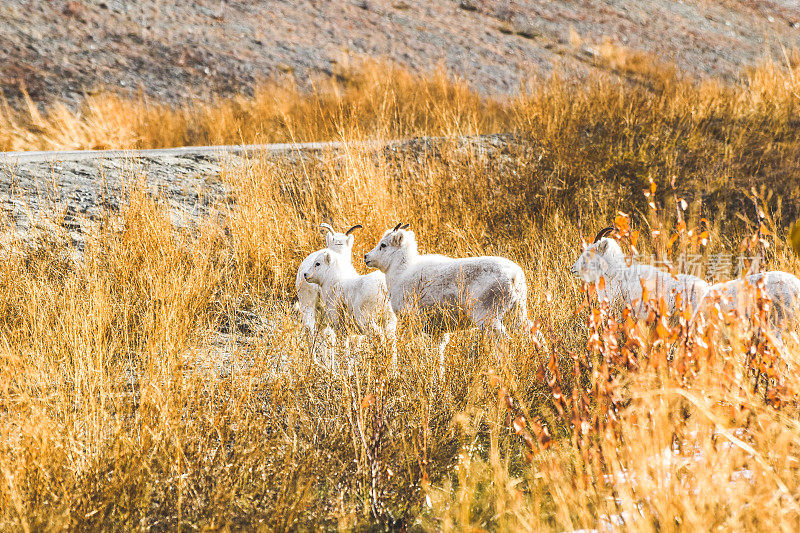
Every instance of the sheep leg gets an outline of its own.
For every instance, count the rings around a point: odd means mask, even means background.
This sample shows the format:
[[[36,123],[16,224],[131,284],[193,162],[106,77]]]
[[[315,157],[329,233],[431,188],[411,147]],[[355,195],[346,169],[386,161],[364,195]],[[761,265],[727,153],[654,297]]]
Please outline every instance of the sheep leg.
[[[313,298],[318,298],[317,294],[303,293],[299,299],[298,306],[300,310],[302,326],[305,330],[311,349],[313,363],[319,365],[324,365],[328,363],[333,363],[333,359],[336,345],[336,334],[329,325],[320,330],[317,326],[317,307],[314,302]]]
[[[445,373],[444,361],[445,351],[446,347],[450,340],[451,336],[450,332],[446,332],[441,334],[435,339],[437,343],[438,347],[439,363],[439,375],[443,380]]]
[[[531,331],[534,323],[528,318],[526,298],[522,297],[512,305],[515,311],[514,318],[515,326],[527,332]]]
[[[319,333],[316,329],[316,313],[313,305],[300,306],[301,322],[302,326],[305,331],[305,335],[309,342],[312,352],[312,359],[315,364],[319,364],[317,355],[318,345],[320,341],[317,337]]]
[[[346,364],[347,372],[347,376],[352,376],[354,372],[354,368],[351,351],[350,335],[344,335],[342,355],[342,361],[344,367]]]
[[[386,322],[385,327],[386,335],[390,343],[391,357],[391,368],[393,372],[397,372],[397,334],[396,336],[397,319],[393,313],[389,309],[389,318]]]
[[[500,318],[495,316],[489,324],[490,329],[494,335],[503,338],[509,337],[508,333],[505,327]]]
[[[314,363],[333,366],[335,358],[335,350],[337,338],[335,332],[331,327],[327,326],[318,333],[318,337],[315,343],[314,356]],[[317,350],[324,359],[320,362],[317,358]]]
[[[313,305],[307,305],[301,308],[301,322],[305,329],[309,332],[313,332],[316,328],[316,314],[315,309]]]
[[[496,312],[489,308],[483,307],[475,310],[473,313],[472,319],[481,331],[488,329],[490,329],[493,334],[499,337],[505,338],[509,337],[507,331],[502,321],[503,313]]]
[[[516,302],[516,314],[514,318],[515,326],[528,335],[535,337],[535,341],[539,343],[545,350],[547,345],[546,340],[542,332],[538,329],[534,332],[535,323],[528,318],[527,309],[527,303],[525,297]]]

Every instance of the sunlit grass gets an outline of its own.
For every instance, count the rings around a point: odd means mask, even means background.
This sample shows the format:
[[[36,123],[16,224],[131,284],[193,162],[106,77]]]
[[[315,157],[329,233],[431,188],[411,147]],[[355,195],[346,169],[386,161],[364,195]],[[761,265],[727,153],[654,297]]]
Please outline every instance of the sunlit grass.
[[[0,267],[0,529],[174,529],[178,528],[355,529],[359,528],[550,530],[795,530],[800,524],[798,374],[796,341],[788,334],[782,351],[770,346],[738,317],[714,317],[698,332],[677,321],[634,324],[598,304],[586,305],[586,293],[568,271],[586,239],[626,211],[643,252],[680,253],[688,230],[708,232],[708,247],[695,242],[698,253],[738,250],[754,219],[747,181],[791,193],[798,134],[790,127],[798,96],[780,89],[787,71],[756,75],[739,88],[675,83],[670,89],[632,88],[603,80],[575,89],[555,79],[487,112],[486,101],[462,88],[447,101],[434,92],[409,94],[416,80],[395,96],[404,105],[383,116],[372,111],[351,122],[343,113],[390,94],[385,73],[333,106],[290,92],[309,114],[291,114],[298,139],[345,137],[346,149],[295,164],[258,157],[222,173],[235,202],[191,231],[174,229],[163,204],[139,193],[88,237],[83,258],[75,263],[63,242],[43,237],[35,246],[19,242]],[[539,349],[523,331],[500,341],[461,332],[447,350],[445,380],[439,379],[435,346],[410,321],[401,322],[397,373],[389,371],[387,351],[365,345],[351,375],[315,366],[290,306],[296,267],[306,254],[322,245],[317,225],[329,217],[339,227],[362,223],[353,256],[356,264],[387,227],[410,221],[423,251],[459,255],[501,254],[521,263],[529,280],[529,311],[547,339],[547,350]],[[519,132],[504,154],[455,141],[441,143],[425,155],[397,159],[358,148],[349,141],[371,136],[488,132],[509,127]],[[767,267],[798,272],[798,262],[785,241],[791,207],[756,191],[766,212]],[[253,140],[231,129],[194,143]],[[249,333],[229,326],[243,310],[254,316]],[[686,228],[676,225],[679,197],[687,199]],[[685,232],[673,247],[668,238],[677,230]],[[436,78],[423,81],[435,88],[448,84]],[[653,177],[657,194],[644,197]]]

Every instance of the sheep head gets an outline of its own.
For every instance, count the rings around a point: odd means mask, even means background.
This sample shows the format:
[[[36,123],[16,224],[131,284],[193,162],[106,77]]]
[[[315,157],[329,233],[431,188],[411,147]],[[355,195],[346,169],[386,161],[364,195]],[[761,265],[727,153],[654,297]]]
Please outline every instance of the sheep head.
[[[368,267],[377,268],[384,272],[388,271],[391,266],[401,261],[405,261],[410,254],[416,254],[417,246],[414,232],[408,230],[409,224],[404,225],[400,223],[392,229],[387,230],[383,235],[378,244],[369,252],[364,257],[365,263]]]
[[[587,247],[572,266],[570,270],[573,275],[588,283],[594,283],[598,282],[600,278],[606,276],[613,269],[624,265],[624,255],[619,245],[615,240],[605,237],[606,234],[610,233],[609,228],[606,228],[599,233],[594,242]]]
[[[335,273],[338,269],[338,261],[332,252],[326,250],[319,254],[310,271],[304,273],[304,277],[307,282],[323,285],[331,281],[335,278]]]
[[[350,233],[363,226],[357,225],[352,227],[345,233],[336,232],[330,224],[323,223],[319,226],[326,230],[325,239],[326,246],[327,248],[344,256],[349,257],[352,255],[352,250],[354,242],[354,236]]]

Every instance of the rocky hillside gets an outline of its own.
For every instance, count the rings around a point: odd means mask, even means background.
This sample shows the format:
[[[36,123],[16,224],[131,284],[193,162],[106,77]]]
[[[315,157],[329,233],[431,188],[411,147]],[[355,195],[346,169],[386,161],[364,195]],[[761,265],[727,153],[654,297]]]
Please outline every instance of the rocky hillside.
[[[143,190],[156,201],[165,203],[173,223],[180,228],[193,228],[203,217],[214,216],[219,208],[235,208],[235,192],[222,177],[223,172],[233,172],[261,158],[296,165],[300,159],[312,164],[326,160],[340,149],[339,142],[235,147],[194,147],[152,150],[116,151],[34,152],[0,154],[0,221],[0,257],[13,242],[35,241],[43,236],[69,241],[77,252],[82,252],[85,234],[119,211],[134,190]],[[420,138],[384,144],[366,143],[362,146],[380,160],[395,162],[421,161],[428,156],[437,154],[445,140],[441,138]],[[475,153],[488,154],[495,162],[506,160],[509,149],[518,154],[525,150],[525,143],[511,134],[465,137],[457,140],[463,148]]]
[[[384,0],[257,2],[238,0],[4,0],[0,5],[0,88],[13,107],[19,105],[23,89],[36,101],[44,104],[55,101],[78,102],[83,93],[102,88],[131,93],[139,89],[160,101],[177,102],[187,98],[208,98],[247,90],[267,77],[294,77],[303,85],[318,76],[337,72],[338,65],[359,56],[387,57],[420,71],[443,65],[485,93],[512,93],[530,73],[548,73],[555,67],[566,74],[580,76],[597,67],[598,45],[606,40],[628,49],[650,53],[694,75],[729,78],[766,55],[781,58],[781,48],[800,47],[800,2],[796,0],[575,0],[552,2],[533,0],[443,0],[439,2]]]

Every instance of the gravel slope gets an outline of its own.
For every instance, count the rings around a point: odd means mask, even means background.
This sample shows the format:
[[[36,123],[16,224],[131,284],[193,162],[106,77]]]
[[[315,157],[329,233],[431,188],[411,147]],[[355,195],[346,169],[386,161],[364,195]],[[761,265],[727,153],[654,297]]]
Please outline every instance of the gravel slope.
[[[766,54],[780,57],[780,47],[800,47],[800,0],[579,0],[542,2],[533,0],[443,0],[438,2],[406,0],[305,0],[289,1],[213,0],[5,0],[0,3],[0,88],[12,105],[20,105],[21,89],[25,88],[37,102],[48,103],[57,100],[75,104],[84,92],[106,87],[125,92],[140,88],[159,100],[172,102],[248,90],[262,78],[293,76],[304,84],[315,76],[331,73],[348,58],[361,55],[389,57],[418,71],[444,65],[486,93],[514,92],[530,73],[549,73],[554,65],[567,74],[581,76],[594,68],[593,47],[606,38],[632,49],[650,52],[697,76],[715,75],[730,78]]]

